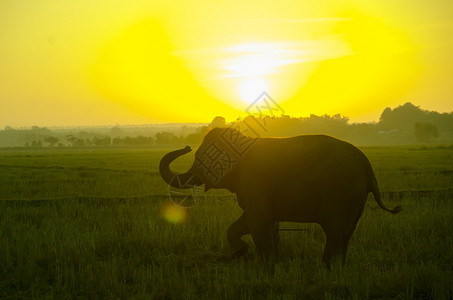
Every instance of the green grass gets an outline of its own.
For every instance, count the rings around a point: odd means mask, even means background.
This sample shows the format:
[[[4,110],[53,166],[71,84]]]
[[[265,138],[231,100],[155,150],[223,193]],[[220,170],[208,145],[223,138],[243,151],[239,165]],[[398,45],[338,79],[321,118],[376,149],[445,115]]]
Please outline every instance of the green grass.
[[[246,238],[252,249],[243,259],[227,260],[229,250],[226,240],[226,228],[242,213],[232,196],[225,191],[209,192],[197,206],[187,210],[187,221],[177,224],[168,223],[162,215],[162,208],[169,202],[167,185],[160,179],[157,169],[159,160],[167,150],[124,150],[0,151],[0,298],[97,298],[236,299],[240,298],[299,299],[363,299],[390,298],[407,299],[420,298],[449,299],[453,297],[453,212],[453,148],[363,147],[374,168],[387,206],[402,205],[403,211],[395,216],[380,210],[371,196],[350,244],[346,266],[335,265],[329,273],[320,262],[325,238],[319,226],[312,224],[281,224],[286,228],[301,228],[301,231],[281,232],[284,257],[273,268],[254,256],[250,237]],[[191,157],[184,157],[175,162],[175,170],[184,171],[191,163]],[[390,192],[399,193],[397,199],[391,198]]]

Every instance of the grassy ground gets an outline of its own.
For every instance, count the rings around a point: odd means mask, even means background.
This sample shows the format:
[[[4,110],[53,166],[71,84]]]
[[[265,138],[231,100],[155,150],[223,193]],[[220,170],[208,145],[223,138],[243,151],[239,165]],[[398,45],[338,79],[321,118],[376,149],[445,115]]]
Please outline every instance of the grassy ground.
[[[380,210],[371,196],[350,244],[346,266],[336,265],[330,273],[320,264],[325,235],[316,224],[281,224],[286,228],[301,228],[301,231],[281,232],[284,258],[272,268],[260,261],[251,251],[243,259],[229,260],[225,228],[242,213],[233,196],[223,191],[208,194],[194,207],[182,212],[186,219],[179,223],[170,223],[163,215],[169,204],[168,188],[157,173],[158,161],[167,150],[122,150],[0,151],[0,298],[40,297],[63,298],[202,298],[217,299],[257,298],[306,299],[421,298],[450,299],[453,295],[453,148],[370,147],[364,149],[374,168],[387,206],[402,205],[403,211],[395,216]],[[185,170],[192,160],[188,156],[175,162],[175,169]]]

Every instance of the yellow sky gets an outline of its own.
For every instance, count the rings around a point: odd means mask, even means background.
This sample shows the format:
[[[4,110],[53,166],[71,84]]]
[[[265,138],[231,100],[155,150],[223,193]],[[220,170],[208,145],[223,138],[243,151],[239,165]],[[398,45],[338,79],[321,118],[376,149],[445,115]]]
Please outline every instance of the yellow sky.
[[[375,121],[386,106],[395,106],[410,101],[426,109],[453,112],[453,2],[449,0],[423,1],[364,1],[261,1],[212,0],[184,1],[106,1],[17,0],[0,2],[0,128],[9,125],[14,127],[27,126],[128,124],[175,122],[208,122],[220,114],[230,121],[244,115],[248,105],[264,90],[291,116],[306,116],[310,114],[344,114],[354,121]]]

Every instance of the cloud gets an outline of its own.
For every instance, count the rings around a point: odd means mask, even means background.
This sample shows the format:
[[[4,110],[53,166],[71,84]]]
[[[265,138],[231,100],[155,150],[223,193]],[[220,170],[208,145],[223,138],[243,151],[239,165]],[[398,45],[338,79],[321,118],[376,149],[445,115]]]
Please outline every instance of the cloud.
[[[231,45],[223,47],[211,47],[178,51],[173,52],[175,55],[192,64],[207,68],[217,68],[221,77],[242,77],[259,76],[271,74],[281,71],[283,67],[290,65],[311,62],[320,61],[338,58],[354,54],[346,41],[344,41],[340,35],[332,35],[327,38],[310,40],[267,41],[252,43],[246,43]]]

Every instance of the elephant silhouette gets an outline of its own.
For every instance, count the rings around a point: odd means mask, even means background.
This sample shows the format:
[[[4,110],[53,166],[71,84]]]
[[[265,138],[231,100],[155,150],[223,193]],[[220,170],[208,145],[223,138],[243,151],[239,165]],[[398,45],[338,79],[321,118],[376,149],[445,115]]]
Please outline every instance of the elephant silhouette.
[[[278,231],[276,229],[279,221],[292,222],[317,223],[323,228],[326,238],[326,242],[322,259],[329,269],[332,257],[339,256],[344,263],[349,241],[363,212],[368,194],[372,193],[378,205],[383,209],[394,214],[399,212],[401,208],[388,209],[382,202],[376,178],[368,158],[357,148],[349,143],[327,135],[303,135],[286,138],[250,138],[231,128],[214,128],[206,134],[202,143],[195,154],[195,161],[189,170],[182,174],[174,174],[170,169],[170,163],[180,156],[192,151],[190,147],[170,152],[161,159],[159,169],[163,180],[173,187],[185,189],[205,184],[205,190],[223,188],[236,194],[238,204],[243,210],[242,215],[227,229],[227,238],[231,248],[233,257],[240,257],[246,253],[249,246],[240,237],[251,233],[258,254],[267,258],[277,254]]]

